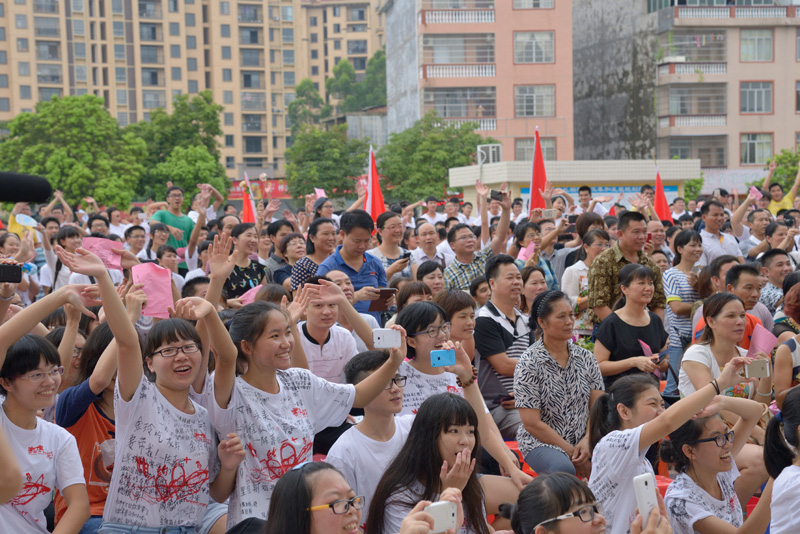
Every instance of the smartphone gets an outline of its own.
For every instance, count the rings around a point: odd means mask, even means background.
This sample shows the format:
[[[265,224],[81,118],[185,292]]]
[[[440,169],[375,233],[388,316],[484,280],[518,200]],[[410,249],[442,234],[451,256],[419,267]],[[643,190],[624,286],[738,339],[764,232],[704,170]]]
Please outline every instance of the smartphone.
[[[721,192],[720,189],[715,189],[713,192],[713,197],[719,198],[721,196]]]
[[[652,233],[648,232],[647,234],[647,238],[646,240],[647,242],[651,242],[652,240]]]
[[[147,219],[147,215],[145,213],[141,212],[142,213],[138,213],[138,219],[142,220],[146,220]]]
[[[544,209],[543,212],[543,218],[546,219],[554,219],[558,218],[558,210],[556,209]]]
[[[765,378],[770,376],[770,365],[768,360],[758,359],[751,362],[745,366],[745,378]]]
[[[399,348],[401,345],[401,335],[399,331],[391,329],[375,329],[373,332],[373,344],[375,349],[384,349]]]
[[[22,279],[22,266],[17,264],[0,264],[0,282],[15,283],[20,283]]]
[[[658,514],[658,509],[657,488],[655,479],[652,473],[648,473],[634,477],[633,482],[637,505],[639,512],[643,519],[643,524],[647,523],[650,513],[654,508]]]
[[[504,402],[514,400],[514,397],[513,397],[509,395],[500,395],[494,399],[494,403],[498,405],[500,405]]]
[[[571,224],[575,224],[579,216],[580,215],[569,215],[568,218],[568,223]]]
[[[406,260],[410,258],[412,254],[412,252],[410,251],[406,251],[408,252],[403,253],[400,259],[401,260]]]
[[[397,292],[397,290],[392,288],[379,288],[380,294],[378,299],[371,301],[369,306],[368,311],[372,312],[379,311],[389,311],[389,306],[388,302]]]
[[[455,365],[455,354],[454,350],[435,350],[430,353],[432,367],[439,367],[450,366]]]
[[[438,501],[424,508],[424,511],[430,515],[434,521],[433,527],[430,533],[441,533],[451,529],[458,529],[457,520],[458,504],[451,501]]]
[[[503,200],[503,193],[499,191],[495,190],[491,190],[490,193],[490,199],[502,202]]]

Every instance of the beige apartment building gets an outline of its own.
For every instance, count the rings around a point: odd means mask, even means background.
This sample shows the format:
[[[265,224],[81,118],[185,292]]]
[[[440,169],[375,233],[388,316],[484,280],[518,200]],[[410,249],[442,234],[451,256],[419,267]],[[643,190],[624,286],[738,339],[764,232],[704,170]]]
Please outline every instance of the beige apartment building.
[[[19,113],[32,110],[38,101],[56,96],[92,93],[104,98],[110,113],[123,125],[146,119],[153,108],[171,109],[172,96],[210,89],[218,103],[224,105],[222,151],[223,162],[231,178],[240,178],[245,169],[253,177],[263,172],[276,179],[285,176],[285,151],[291,141],[287,110],[294,97],[294,85],[305,77],[314,77],[324,95],[324,78],[331,75],[334,64],[347,56],[363,75],[367,58],[381,46],[381,19],[369,1],[231,0],[3,0],[0,4],[0,120],[9,120]],[[313,31],[312,21],[320,25],[320,32]]]
[[[503,160],[532,160],[535,129],[539,128],[545,160],[573,160],[573,111],[572,0],[384,0],[380,9],[386,16],[387,78],[391,81],[387,87],[389,133],[403,131],[430,110],[436,110],[445,121],[459,124],[469,121],[477,123],[479,133],[499,140],[503,147]]]

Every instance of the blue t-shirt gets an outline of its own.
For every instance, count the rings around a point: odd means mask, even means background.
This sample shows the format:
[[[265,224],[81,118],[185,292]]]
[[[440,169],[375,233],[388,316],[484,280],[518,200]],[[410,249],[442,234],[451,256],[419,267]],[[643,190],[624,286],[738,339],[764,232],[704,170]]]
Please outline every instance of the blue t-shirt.
[[[369,254],[364,254],[363,261],[361,269],[357,272],[345,262],[340,253],[342,246],[339,245],[334,254],[325,259],[320,265],[317,270],[317,276],[323,276],[328,272],[334,270],[340,270],[349,276],[356,291],[364,287],[383,288],[387,287],[387,278],[381,260]],[[361,313],[368,313],[374,317],[380,323],[380,312],[368,312],[370,301],[361,301],[354,304],[355,309]]]

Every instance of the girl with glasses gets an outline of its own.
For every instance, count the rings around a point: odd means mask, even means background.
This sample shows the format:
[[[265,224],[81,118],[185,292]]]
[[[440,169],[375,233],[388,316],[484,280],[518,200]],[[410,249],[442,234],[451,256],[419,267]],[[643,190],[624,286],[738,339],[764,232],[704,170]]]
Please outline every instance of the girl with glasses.
[[[149,225],[149,240],[147,245],[135,256],[140,259],[155,262],[157,258],[157,253],[160,247],[167,244],[170,234],[167,225],[159,222],[154,222]]]
[[[668,487],[665,498],[671,524],[676,534],[762,534],[769,525],[772,479],[767,485],[755,510],[743,521],[743,513],[736,489],[739,482],[739,472],[736,466],[736,458],[746,443],[749,435],[761,416],[762,408],[759,403],[747,399],[718,396],[704,410],[709,416],[690,420],[670,433],[669,439],[662,440],[660,452],[662,460],[670,464],[679,474]],[[739,419],[732,429],[728,428],[720,414],[722,410],[738,415]]]

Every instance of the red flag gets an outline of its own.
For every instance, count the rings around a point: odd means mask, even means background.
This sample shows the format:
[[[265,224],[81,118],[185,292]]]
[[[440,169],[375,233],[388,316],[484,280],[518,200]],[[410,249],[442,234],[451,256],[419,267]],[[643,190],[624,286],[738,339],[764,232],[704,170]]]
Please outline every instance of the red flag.
[[[383,197],[379,182],[374,153],[372,146],[370,144],[369,161],[369,166],[367,184],[367,195],[364,208],[371,216],[376,223],[378,216],[385,211],[385,206]]]
[[[249,180],[246,172],[245,171],[244,176],[245,179],[243,189],[243,210],[242,223],[256,223],[255,212],[255,207],[250,195],[251,189]]]
[[[529,213],[532,213],[534,208],[545,208],[545,201],[541,195],[540,190],[545,190],[547,181],[543,155],[542,156],[538,127],[535,133],[535,149],[532,167],[532,173],[530,185],[530,192]]]
[[[657,215],[660,220],[665,220],[670,221],[672,218],[668,202],[666,198],[659,170],[657,171],[655,190],[655,195],[654,208]]]

